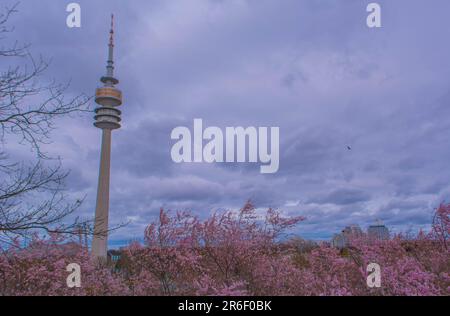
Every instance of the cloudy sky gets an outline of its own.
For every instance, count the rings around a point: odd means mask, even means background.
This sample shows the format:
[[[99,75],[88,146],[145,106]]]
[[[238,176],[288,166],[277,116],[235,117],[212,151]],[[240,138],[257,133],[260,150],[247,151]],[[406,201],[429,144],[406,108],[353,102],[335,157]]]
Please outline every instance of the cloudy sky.
[[[237,209],[248,199],[252,199],[258,208],[277,207],[288,215],[303,215],[308,218],[296,231],[305,238],[326,239],[346,225],[356,223],[364,228],[380,219],[394,232],[428,227],[433,208],[450,197],[450,30],[448,24],[449,0],[416,0],[378,1],[382,8],[382,29],[369,29],[366,24],[366,0],[135,0],[131,1],[91,0],[78,1],[82,9],[82,27],[70,29],[66,25],[66,6],[70,1],[44,0],[22,0],[10,23],[15,26],[12,38],[32,45],[32,52],[53,60],[45,78],[71,83],[68,94],[93,94],[105,70],[110,13],[116,14],[116,73],[124,95],[123,128],[113,133],[110,210],[112,225],[127,221],[132,223],[111,236],[112,243],[142,237],[143,228],[154,218],[160,207],[176,210],[190,210],[204,217],[217,209]],[[219,164],[174,164],[170,157],[172,129],[178,126],[192,127],[194,118],[202,118],[205,126],[280,126],[280,171],[270,175],[260,175],[259,165]],[[87,196],[79,215],[90,218],[94,214],[101,134],[92,124],[92,115],[60,121],[53,135],[53,143],[46,150],[61,157],[65,168],[72,171],[67,186],[72,198]],[[25,160],[34,156],[28,149],[9,142],[8,151]],[[11,4],[16,1],[2,0],[0,5]]]

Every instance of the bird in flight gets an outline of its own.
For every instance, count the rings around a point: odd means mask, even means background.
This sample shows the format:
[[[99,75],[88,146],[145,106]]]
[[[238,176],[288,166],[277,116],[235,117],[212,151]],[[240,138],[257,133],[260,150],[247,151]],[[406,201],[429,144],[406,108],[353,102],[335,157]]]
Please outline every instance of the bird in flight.
[[[351,146],[347,146],[347,148],[350,152],[352,149],[352,147]]]

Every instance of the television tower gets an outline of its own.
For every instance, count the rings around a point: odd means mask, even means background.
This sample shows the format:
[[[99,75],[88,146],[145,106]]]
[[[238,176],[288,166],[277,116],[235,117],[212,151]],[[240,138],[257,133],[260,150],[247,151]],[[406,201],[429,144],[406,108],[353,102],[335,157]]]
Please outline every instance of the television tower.
[[[106,76],[101,77],[101,81],[104,85],[96,90],[95,101],[99,106],[95,109],[94,126],[102,130],[102,139],[100,165],[96,206],[94,232],[92,247],[92,257],[106,260],[107,256],[108,223],[109,211],[109,196],[110,174],[111,142],[111,134],[113,130],[120,128],[121,112],[118,108],[122,103],[122,92],[114,87],[120,82],[114,76],[114,14],[111,17],[111,26],[109,42],[109,50]]]

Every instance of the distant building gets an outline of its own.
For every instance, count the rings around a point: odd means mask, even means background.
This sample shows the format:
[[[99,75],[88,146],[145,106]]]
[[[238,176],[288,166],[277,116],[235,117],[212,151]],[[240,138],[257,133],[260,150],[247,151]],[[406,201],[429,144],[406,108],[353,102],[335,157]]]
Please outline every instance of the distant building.
[[[357,225],[350,225],[345,228],[340,234],[336,234],[333,236],[332,243],[333,247],[339,248],[340,249],[344,248],[348,246],[352,238],[358,238],[363,236],[364,234],[361,228]]]
[[[122,251],[120,250],[108,250],[107,253],[107,261],[110,263],[113,270],[113,271],[118,272],[120,271],[120,264],[122,256]]]
[[[367,234],[365,234],[358,225],[354,225],[348,226],[339,234],[334,235],[331,242],[332,246],[336,248],[341,249],[348,247],[350,243],[353,238],[368,237],[368,240],[390,240],[390,234],[388,229],[385,225],[379,222],[377,224],[369,226],[367,230]]]
[[[122,254],[120,250],[108,250],[107,255],[110,261],[115,264],[120,260]]]
[[[333,247],[341,249],[346,247],[347,243],[347,238],[342,234],[334,234],[333,239],[332,237],[332,242],[331,242]]]
[[[385,225],[381,224],[376,224],[378,225],[373,225],[369,226],[368,231],[368,235],[369,239],[374,240],[389,240],[390,236],[389,230],[388,229]]]
[[[347,226],[343,231],[344,234],[349,236],[360,237],[364,234],[361,228],[357,225],[350,225],[352,226]]]

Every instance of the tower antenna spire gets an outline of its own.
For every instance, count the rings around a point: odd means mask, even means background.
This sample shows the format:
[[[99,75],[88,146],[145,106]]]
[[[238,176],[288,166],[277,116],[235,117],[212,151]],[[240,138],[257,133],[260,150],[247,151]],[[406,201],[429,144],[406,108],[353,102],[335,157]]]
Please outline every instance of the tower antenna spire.
[[[110,41],[109,45],[112,46],[114,46],[114,14],[111,14],[111,22],[110,37]]]
[[[108,87],[112,87],[120,82],[114,77],[114,14],[111,14],[111,24],[108,48],[108,54],[107,67],[107,72],[105,76],[101,78],[101,81]]]

